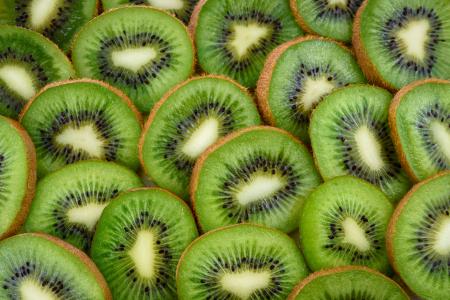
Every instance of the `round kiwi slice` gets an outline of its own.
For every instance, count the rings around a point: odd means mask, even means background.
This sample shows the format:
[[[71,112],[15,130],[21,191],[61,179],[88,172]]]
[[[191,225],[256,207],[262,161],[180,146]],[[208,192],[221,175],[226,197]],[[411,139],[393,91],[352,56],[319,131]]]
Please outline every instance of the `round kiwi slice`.
[[[397,90],[416,80],[431,77],[450,79],[450,56],[448,52],[450,45],[450,0],[430,0],[426,1],[420,0],[366,0],[359,9],[355,18],[353,38],[353,43],[359,63],[370,81],[392,90]]]
[[[263,126],[256,126],[240,130],[227,136],[211,147],[200,157],[195,165],[191,181],[191,194],[194,210],[200,227],[204,231],[227,225],[245,222],[256,223],[276,228],[286,232],[294,230],[298,225],[299,214],[305,198],[312,190],[320,184],[321,178],[315,168],[312,156],[304,145],[288,133],[278,128]]]
[[[287,130],[305,142],[309,142],[308,129],[310,114],[315,107],[322,99],[326,95],[336,88],[353,83],[362,83],[366,82],[361,70],[349,49],[331,40],[312,36],[306,36],[283,44],[276,48],[268,57],[258,82],[256,91],[258,98],[258,103],[264,117],[270,125]]]
[[[389,123],[394,143],[402,165],[409,175],[414,181],[423,180],[441,171],[450,169],[450,81],[437,79],[426,79],[426,80],[414,82],[400,90],[395,96],[389,111]]]
[[[78,30],[87,22],[97,14],[97,0],[56,0],[46,1],[36,0],[32,1],[28,0],[0,0],[0,24],[7,24],[25,27],[42,34],[52,40],[62,48],[65,52],[69,51],[70,45],[73,37]]]
[[[287,300],[311,300],[334,299],[371,300],[410,300],[408,296],[396,282],[376,271],[366,267],[356,266],[347,266],[319,271],[311,274],[297,285],[289,296]]]
[[[0,240],[15,233],[20,227],[24,221],[28,212],[29,207],[35,191],[36,175],[36,156],[34,147],[32,142],[26,131],[16,122],[10,119],[0,116],[0,220]]]
[[[387,235],[387,245],[389,258],[394,268],[411,290],[424,299],[448,299],[450,291],[450,171],[446,171],[430,178],[414,186],[399,204],[395,210],[390,222]]]
[[[364,0],[290,0],[291,8],[297,21],[304,31],[314,34],[316,34],[345,42],[350,42],[352,37],[352,30],[354,15]]]
[[[158,188],[143,188],[124,193],[115,199],[104,211],[97,225],[96,232],[92,243],[91,256],[105,277],[115,299],[176,299],[176,293],[175,274],[178,261],[183,251],[198,235],[195,221],[189,208],[182,200],[166,191]]]
[[[148,112],[152,107],[163,95],[175,85],[188,78],[193,71],[194,65],[194,51],[192,42],[186,28],[182,22],[165,12],[146,6],[130,6],[111,10],[94,19],[84,26],[75,38],[72,51],[72,57],[75,68],[79,76],[98,79],[106,82],[124,91],[141,111]]]
[[[391,201],[396,202],[409,190],[410,183],[398,161],[392,141],[389,134],[388,119],[388,111],[392,95],[384,89],[367,85],[354,85],[339,89],[326,96],[313,112],[310,125],[310,132],[311,142],[316,162],[322,177],[326,180],[343,175],[353,175],[361,178],[381,188]]]
[[[36,147],[38,163],[38,175],[43,176],[66,165],[80,160],[97,159],[116,161],[133,169],[137,169],[139,165],[138,152],[138,142],[141,132],[141,116],[130,100],[120,91],[102,82],[88,79],[82,79],[55,83],[46,86],[32,99],[28,102],[19,117],[22,124],[29,133]]]
[[[196,160],[203,152],[219,138],[235,130],[254,125],[260,125],[260,116],[252,98],[243,87],[224,77],[214,76],[209,76],[193,78],[176,87],[166,94],[161,101],[156,104],[149,117],[144,129],[140,144],[140,155],[144,168],[153,181],[161,187],[168,189],[186,199],[188,198],[188,188],[192,170]]]
[[[240,224],[221,228],[203,235],[194,241],[184,252],[179,262],[177,270],[177,280],[178,296],[180,300],[189,299],[285,299],[295,284],[307,276],[308,271],[301,254],[294,242],[290,237],[274,229],[250,224]]]
[[[70,245],[54,237],[45,234],[33,233],[17,235],[0,242],[0,291],[0,299],[38,299],[42,300],[63,299],[94,299],[103,300],[112,299],[109,289],[101,273],[87,255]]]
[[[81,161],[74,164],[68,165],[50,174],[38,182],[35,195],[27,218],[23,228],[27,232],[44,232],[62,239],[85,251],[89,250],[97,222],[103,210],[113,198],[123,191],[142,186],[140,178],[129,169],[111,162],[99,161]]]
[[[297,24],[290,10],[288,0],[279,1],[263,0],[248,0],[244,1],[226,0],[201,0],[195,8],[189,26],[197,48],[199,64],[206,72],[226,75],[238,81],[245,86],[254,87],[265,61],[267,55],[278,45],[303,34],[301,30]]]
[[[0,25],[0,114],[9,117],[16,118],[24,105],[42,87],[48,83],[59,80],[68,79],[74,75],[74,71],[70,62],[61,50],[54,44],[40,34],[27,29],[4,25]]]
[[[385,245],[385,234],[389,220],[393,211],[393,205],[378,188],[358,178],[351,176],[343,176],[329,180],[314,190],[307,199],[303,208],[300,220],[300,237],[302,249],[309,267],[315,271],[323,269],[347,265],[364,265],[385,273],[390,271]]]

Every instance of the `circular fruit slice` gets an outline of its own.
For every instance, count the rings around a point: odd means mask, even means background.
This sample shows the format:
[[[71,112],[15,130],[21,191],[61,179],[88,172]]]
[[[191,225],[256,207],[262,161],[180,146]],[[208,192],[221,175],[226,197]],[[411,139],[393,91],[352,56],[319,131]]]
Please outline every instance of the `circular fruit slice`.
[[[394,147],[389,134],[388,119],[388,111],[392,96],[387,91],[377,87],[366,85],[354,85],[334,91],[323,100],[313,112],[310,125],[310,138],[318,169],[325,180],[344,175],[353,175],[361,178],[381,188],[391,201],[396,202],[406,193],[410,185],[408,178],[401,168],[395,153]]]
[[[311,112],[322,99],[334,89],[353,83],[362,83],[366,81],[350,50],[343,46],[333,41],[317,37],[307,36],[283,44],[276,48],[268,57],[257,85],[258,102],[264,117],[270,125],[287,130],[305,142],[309,142],[308,127]]]
[[[20,234],[0,242],[0,283],[1,287],[0,294],[1,299],[85,299],[112,299],[109,289],[103,277],[94,264],[87,255],[70,245],[56,238],[43,234],[34,233],[30,234]]]
[[[158,188],[138,189],[123,194],[116,198],[104,211],[98,223],[92,245],[91,256],[105,277],[112,292],[114,299],[176,299],[175,272],[178,261],[185,248],[198,236],[195,221],[189,208],[182,200],[166,191]]]
[[[309,267],[315,271],[328,268],[349,265],[364,265],[385,273],[390,271],[389,264],[385,248],[385,234],[389,220],[393,211],[393,206],[383,193],[379,189],[364,181],[352,176],[343,176],[329,180],[314,190],[308,197],[303,208],[300,220],[300,240],[304,255]]]
[[[38,163],[38,175],[42,176],[54,171],[66,165],[80,160],[97,159],[116,161],[133,169],[137,169],[139,165],[138,152],[138,142],[141,132],[141,116],[128,98],[120,91],[102,82],[87,79],[68,81],[51,84],[42,89],[33,99],[29,101],[20,116],[21,123],[29,133],[36,147]]]
[[[296,283],[307,276],[308,272],[301,254],[293,240],[283,233],[273,229],[249,224],[240,224],[219,229],[208,233],[198,238],[184,251],[177,268],[177,280],[178,296],[180,300],[189,299],[285,299]]]
[[[398,205],[390,222],[387,235],[387,245],[389,257],[394,268],[411,290],[424,299],[447,299],[450,292],[450,191],[450,171],[446,171],[426,180],[414,186]]]
[[[245,222],[257,223],[276,228],[286,232],[294,230],[298,225],[299,214],[305,198],[314,188],[320,184],[321,179],[316,169],[311,155],[305,146],[285,131],[273,127],[257,126],[241,130],[226,137],[207,150],[196,163],[191,180],[191,194],[194,210],[200,226],[205,231],[227,225]]]
[[[38,183],[35,196],[32,203],[28,217],[24,225],[24,232],[44,232],[62,239],[85,251],[89,250],[97,222],[103,210],[113,198],[123,191],[142,186],[140,178],[129,169],[111,162],[97,161],[82,161],[64,167],[48,175]]]
[[[401,89],[394,98],[389,111],[389,123],[394,142],[402,165],[412,179],[416,181],[425,179],[441,171],[450,169],[450,81],[435,79],[427,79],[422,81],[418,81]]]
[[[176,87],[164,96],[162,100],[156,104],[147,121],[140,144],[140,155],[145,170],[155,183],[164,188],[168,189],[186,199],[188,198],[188,188],[192,170],[196,160],[206,149],[221,137],[235,130],[254,125],[260,124],[260,117],[252,98],[243,87],[224,77],[212,76],[192,78]]]
[[[74,72],[71,63],[64,54],[51,42],[38,33],[26,29],[5,25],[0,26],[0,115],[16,118],[27,101],[37,93],[39,89],[48,83],[59,80],[67,79],[73,76]]]

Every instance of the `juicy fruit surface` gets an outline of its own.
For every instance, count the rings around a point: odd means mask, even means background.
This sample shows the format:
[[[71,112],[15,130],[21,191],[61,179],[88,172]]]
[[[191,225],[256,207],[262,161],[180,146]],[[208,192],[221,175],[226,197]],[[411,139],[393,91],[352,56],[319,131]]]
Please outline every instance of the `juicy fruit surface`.
[[[202,7],[196,24],[194,37],[198,53],[199,63],[206,72],[226,75],[238,81],[245,86],[254,87],[267,55],[278,45],[302,34],[301,30],[296,23],[292,14],[289,9],[288,0],[277,1],[261,0],[236,1],[230,0],[208,0]]]
[[[175,90],[152,113],[146,126],[142,143],[141,155],[148,175],[160,186],[168,189],[184,198],[188,198],[188,188],[192,170],[196,160],[206,149],[220,138],[238,129],[260,124],[259,114],[251,96],[238,85],[226,79],[214,77],[201,77],[190,80]]]
[[[37,95],[21,116],[21,123],[27,130],[36,146],[38,161],[38,175],[42,176],[64,166],[81,160],[98,159],[116,161],[133,169],[137,169],[139,165],[137,144],[141,131],[141,124],[137,112],[128,99],[124,99],[120,94],[101,83],[87,80],[80,80],[60,84],[49,87]]]
[[[295,284],[295,283],[307,276],[308,272],[300,252],[293,241],[287,236],[276,230],[258,226],[245,224],[232,226],[217,230],[207,234],[193,242],[189,248],[184,252],[178,266],[177,275],[177,286],[180,299],[212,299],[216,298],[241,299],[285,299]]]
[[[320,184],[321,179],[315,168],[312,157],[306,148],[297,140],[285,132],[271,127],[253,127],[240,131],[223,143],[203,155],[197,163],[191,183],[191,193],[195,214],[202,229],[206,231],[219,227],[236,223],[249,222],[261,224],[277,228],[286,232],[293,231],[298,225],[298,218],[304,199],[314,188]]]
[[[187,78],[193,70],[194,58],[194,52],[192,42],[185,27],[180,21],[166,13],[149,7],[124,7],[107,12],[89,22],[80,32],[75,39],[72,54],[73,62],[78,75],[102,80],[124,91],[141,111],[148,112],[157,100],[173,86]]]
[[[104,275],[111,289],[114,299],[176,299],[175,274],[177,263],[183,251],[197,236],[197,228],[193,217],[188,207],[180,199],[161,189],[142,189],[123,194],[113,201],[105,210],[98,224],[92,246],[91,255]]]
[[[337,90],[326,97],[318,106],[312,116],[310,128],[311,143],[319,170],[325,180],[342,175],[354,175],[380,187],[385,194],[394,202],[398,201],[406,192],[411,184],[399,164],[389,133],[388,122],[388,110],[392,97],[388,92],[380,88],[364,85],[355,85]]]

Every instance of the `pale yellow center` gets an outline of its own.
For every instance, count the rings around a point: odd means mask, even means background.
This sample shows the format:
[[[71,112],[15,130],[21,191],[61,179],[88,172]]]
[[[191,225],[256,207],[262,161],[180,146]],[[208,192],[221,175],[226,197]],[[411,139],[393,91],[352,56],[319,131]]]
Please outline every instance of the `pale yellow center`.
[[[150,231],[143,230],[138,232],[136,240],[133,246],[128,253],[134,264],[139,275],[147,279],[151,279],[154,275],[155,271],[155,239],[154,234]]]
[[[36,91],[36,87],[34,85],[33,80],[29,73],[22,67],[14,65],[5,65],[2,67],[0,67],[0,80],[4,82],[6,86],[17,94],[24,99],[28,100],[35,95]]]
[[[183,1],[181,0],[147,0],[147,1],[150,5],[161,9],[170,10],[175,10],[182,9],[184,5]]]
[[[73,207],[67,211],[68,222],[73,223],[81,224],[87,227],[89,231],[93,231],[97,222],[99,219],[104,209],[107,205],[107,203],[88,203],[83,206]]]
[[[367,238],[364,231],[353,218],[347,216],[342,223],[342,226],[344,230],[344,237],[343,242],[353,245],[361,251],[366,251],[370,249],[370,243]]]
[[[217,119],[213,118],[209,118],[202,121],[200,125],[189,135],[181,150],[185,154],[190,157],[195,159],[202,153],[219,138],[219,123]]]
[[[397,32],[397,37],[399,38],[402,47],[407,55],[411,58],[418,61],[423,61],[426,55],[426,46],[429,39],[430,24],[428,19],[424,19],[420,20],[416,20],[408,22],[405,27],[401,29]]]
[[[20,283],[20,289],[19,287],[20,295],[20,299],[25,300],[58,300],[58,298],[52,291],[47,288],[45,288],[38,284],[33,280],[29,279],[26,279]]]
[[[141,47],[137,48],[132,48],[120,50],[112,51],[111,58],[114,66],[124,68],[129,70],[133,72],[138,72],[142,67],[150,62],[157,57],[157,52],[154,48],[150,47]]]
[[[88,153],[91,158],[102,158],[104,155],[104,141],[100,137],[94,128],[94,125],[90,124],[79,127],[80,128],[68,127],[64,128],[59,134],[55,136],[55,140],[57,144],[64,146],[69,145],[75,150],[82,150]]]
[[[384,162],[382,156],[381,145],[372,131],[366,126],[362,126],[358,128],[355,134],[355,139],[359,155],[364,163],[371,169],[376,171],[382,169],[384,166]]]
[[[302,103],[305,111],[309,111],[320,101],[322,97],[330,93],[336,86],[331,82],[327,80],[327,77],[322,77],[318,78],[307,78],[305,81],[303,90],[300,96],[300,100]]]
[[[251,179],[251,181],[240,187],[239,191],[236,195],[238,202],[242,205],[246,205],[253,202],[257,201],[274,194],[281,189],[284,185],[282,181],[278,176],[262,175],[258,175]]]
[[[30,21],[31,27],[35,30],[39,31],[43,29],[54,17],[56,17],[59,6],[61,5],[60,0],[31,0],[30,7]]]
[[[267,36],[269,30],[266,26],[262,26],[258,24],[247,24],[249,25],[234,24],[233,29],[234,33],[234,37],[232,39],[230,43],[231,47],[234,49],[236,54],[239,59],[245,56],[248,52],[250,48],[259,43],[261,39]]]
[[[271,277],[270,273],[267,271],[249,271],[245,271],[237,273],[226,273],[221,277],[220,282],[223,289],[243,300],[249,299],[254,292],[260,289],[266,288],[269,286]]]

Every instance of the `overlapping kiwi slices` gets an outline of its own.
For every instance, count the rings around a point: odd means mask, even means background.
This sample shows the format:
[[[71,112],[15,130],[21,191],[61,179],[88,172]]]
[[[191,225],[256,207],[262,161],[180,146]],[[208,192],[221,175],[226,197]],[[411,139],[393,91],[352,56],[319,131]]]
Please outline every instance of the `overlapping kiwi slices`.
[[[299,214],[305,198],[321,181],[320,176],[315,168],[312,156],[303,144],[285,131],[277,128],[265,126],[256,126],[240,130],[227,136],[211,147],[200,157],[195,165],[191,181],[191,197],[195,213],[201,228],[205,231],[227,225],[245,222],[257,223],[276,228],[286,232],[294,230],[298,225]]]
[[[214,76],[206,76],[191,79],[171,90],[153,109],[146,124],[140,144],[140,155],[146,172],[156,184],[173,192],[187,199],[189,182],[193,166],[197,158],[211,145],[219,138],[235,130],[261,123],[259,114],[251,96],[239,85],[224,77]]]
[[[94,299],[103,300],[112,299],[111,294],[103,277],[93,262],[82,252],[70,245],[54,237],[43,234],[31,233],[33,234],[20,234],[0,242],[0,299]]]
[[[448,299],[450,291],[450,171],[445,171],[414,186],[408,194],[404,197],[395,210],[389,226],[387,237],[388,254],[394,268],[411,290],[424,299]]]
[[[391,90],[397,90],[413,81],[429,77],[434,77],[446,79],[450,79],[450,56],[448,52],[450,45],[450,4],[448,0],[431,0],[427,1],[419,0],[366,0],[357,12],[354,25],[353,44],[360,64],[368,79]]]
[[[283,44],[278,47],[268,56],[257,85],[258,102],[264,117],[269,124],[286,130],[297,136],[303,141],[309,142],[308,128],[310,114],[322,98],[336,88],[353,83],[364,83],[365,79],[350,50],[335,42],[320,37],[307,36]]]
[[[375,300],[410,300],[408,296],[396,282],[376,271],[365,267],[355,266],[347,266],[315,272],[311,274],[297,285],[289,296],[287,300],[311,300],[334,299]]]
[[[66,165],[80,160],[97,159],[116,161],[133,169],[137,169],[139,165],[138,152],[138,142],[141,132],[141,116],[130,100],[122,93],[103,82],[85,79],[50,84],[43,89],[31,100],[27,104],[20,116],[21,123],[29,133],[36,147],[38,163],[38,175],[42,176]]]
[[[392,141],[389,134],[388,119],[388,111],[392,96],[389,92],[377,87],[366,85],[354,85],[339,89],[326,96],[313,112],[310,125],[310,138],[318,169],[325,180],[335,177],[349,174],[359,177],[381,188],[391,201],[396,202],[408,191],[410,184],[409,180],[399,164]]]
[[[88,21],[97,14],[97,0],[68,0],[46,1],[12,0],[2,0],[0,3],[0,24],[7,24],[25,27],[42,34],[52,40],[57,44],[66,52],[69,50],[72,39],[76,32]]]
[[[148,112],[152,107],[163,95],[175,85],[186,79],[192,73],[194,65],[194,51],[192,42],[186,28],[182,22],[165,12],[146,6],[130,6],[111,10],[94,19],[84,26],[74,40],[72,52],[72,57],[75,68],[79,76],[99,79],[119,88],[127,94],[141,111]]]
[[[97,222],[104,208],[108,205],[110,201],[124,191],[143,186],[140,178],[129,169],[111,162],[99,161],[82,161],[64,167],[48,175],[38,183],[33,201],[23,229],[27,232],[44,232],[60,238],[85,251],[89,250]]]
[[[104,211],[98,223],[92,245],[91,256],[107,280],[114,299],[176,299],[175,271],[179,259],[183,251],[198,236],[196,225],[190,209],[182,200],[166,191],[158,188],[148,188],[144,189],[137,189],[123,194],[116,198]]]
[[[238,81],[248,87],[254,87],[267,55],[278,45],[303,34],[300,28],[297,24],[290,10],[288,1],[256,0],[237,1],[233,0],[202,0],[195,8],[189,26],[197,46],[199,63],[205,72],[226,75]]]
[[[348,265],[365,265],[382,272],[389,272],[389,264],[385,247],[385,235],[388,223],[393,211],[393,206],[383,193],[376,187],[358,178],[351,176],[342,176],[330,180],[321,185],[310,194],[305,203],[300,220],[300,237],[302,249],[309,267],[315,271],[322,269]]]
[[[422,81],[418,81],[407,86],[400,90],[396,95],[390,107],[389,116],[389,123],[394,142],[402,165],[413,180],[423,180],[441,171],[450,169],[450,81],[435,79],[427,79]]]
[[[180,300],[201,299],[285,299],[296,283],[307,276],[308,272],[301,254],[293,240],[281,232],[270,228],[247,224],[241,224],[226,227],[210,232],[198,238],[184,252],[179,262],[177,270],[177,280],[178,296]]]
[[[56,45],[38,33],[26,29],[5,25],[0,25],[0,115],[16,118],[27,101],[37,93],[39,89],[48,83],[59,80],[67,79],[73,76],[74,72],[71,63],[64,54],[58,49]]]
[[[30,138],[24,129],[16,122],[10,119],[0,116],[0,130],[1,134],[0,143],[0,239],[10,235],[17,231],[20,227],[25,219],[32,199],[34,195],[36,178],[36,156],[34,147]]]

